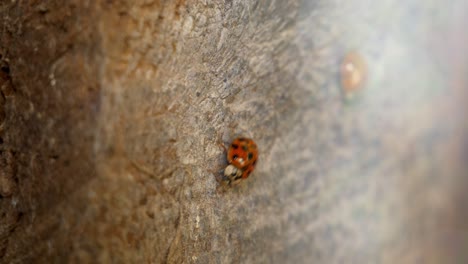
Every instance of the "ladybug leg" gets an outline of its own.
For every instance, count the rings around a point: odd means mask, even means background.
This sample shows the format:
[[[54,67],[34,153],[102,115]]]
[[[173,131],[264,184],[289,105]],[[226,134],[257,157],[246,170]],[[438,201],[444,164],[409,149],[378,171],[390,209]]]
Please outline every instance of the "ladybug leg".
[[[222,139],[222,134],[218,133],[217,138],[217,145],[222,148],[225,153],[227,153],[228,149],[226,148],[226,144]]]
[[[224,143],[218,142],[218,146],[222,148],[225,153],[227,153],[228,149],[226,147]]]
[[[213,174],[222,174],[224,170],[225,169],[223,169],[216,171],[211,169],[207,169],[207,171]]]
[[[219,182],[223,181],[223,178],[225,178],[223,174],[224,169],[223,169],[216,171],[209,169],[206,170],[211,173],[215,176],[215,179]]]
[[[215,175],[215,177],[216,181],[220,184],[218,185],[221,186],[226,187],[226,186],[230,187],[231,185],[231,180],[227,177],[222,174],[219,174]]]
[[[215,177],[218,183],[219,183],[223,184],[228,180],[226,176],[224,176],[224,170],[222,170],[218,172]]]

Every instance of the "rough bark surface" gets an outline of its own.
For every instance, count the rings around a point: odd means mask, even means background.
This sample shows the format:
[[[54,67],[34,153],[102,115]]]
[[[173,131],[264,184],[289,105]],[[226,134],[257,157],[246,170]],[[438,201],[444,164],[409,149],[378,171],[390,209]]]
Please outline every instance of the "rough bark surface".
[[[242,0],[112,1],[3,1],[0,6],[0,263],[426,263],[467,263],[468,209],[467,180],[468,160],[467,82],[468,59],[465,11],[468,7],[464,1],[405,1],[282,1]],[[239,134],[254,138],[260,149],[259,163],[253,175],[239,186],[229,189],[221,188],[215,176],[227,161],[219,142],[228,142]],[[340,84],[340,63],[348,52],[358,52],[368,65],[362,88],[350,95]]]

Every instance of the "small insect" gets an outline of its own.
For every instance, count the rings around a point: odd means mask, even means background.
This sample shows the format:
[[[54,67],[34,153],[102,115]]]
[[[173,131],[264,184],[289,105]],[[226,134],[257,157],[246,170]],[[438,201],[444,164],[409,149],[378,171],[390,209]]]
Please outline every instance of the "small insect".
[[[254,169],[257,162],[258,154],[258,149],[256,143],[252,139],[239,137],[235,139],[231,144],[227,152],[227,160],[229,164],[224,171],[224,181],[229,185],[234,184],[238,184],[242,179],[246,179]]]
[[[346,94],[350,94],[358,90],[364,86],[367,76],[367,65],[365,60],[363,56],[356,52],[350,52],[345,55],[342,61],[340,68],[341,84]]]

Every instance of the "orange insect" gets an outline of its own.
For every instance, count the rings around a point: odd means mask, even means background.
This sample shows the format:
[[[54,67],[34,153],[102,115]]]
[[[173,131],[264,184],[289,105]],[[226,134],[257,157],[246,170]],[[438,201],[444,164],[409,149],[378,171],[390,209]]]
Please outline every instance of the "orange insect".
[[[363,56],[356,52],[349,52],[344,58],[340,66],[341,84],[344,89],[344,91],[348,94],[352,93],[360,89],[364,86],[367,76],[367,65],[365,60]]]
[[[229,164],[225,169],[224,172],[225,181],[227,181],[228,185],[235,184],[239,183],[242,179],[246,179],[254,169],[257,162],[258,156],[258,149],[256,143],[252,139],[239,137],[235,139],[231,144],[227,152],[227,160]]]

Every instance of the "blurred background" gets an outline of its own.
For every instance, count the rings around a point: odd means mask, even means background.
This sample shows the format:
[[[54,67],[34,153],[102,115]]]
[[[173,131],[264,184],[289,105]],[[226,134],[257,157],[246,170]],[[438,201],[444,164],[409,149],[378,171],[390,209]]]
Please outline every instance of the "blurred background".
[[[0,263],[468,263],[468,100],[467,1],[415,0],[406,1],[240,0],[199,0],[21,1],[1,1],[0,7]],[[258,165],[250,177],[234,188],[223,188],[216,180],[217,173],[228,164],[219,142],[229,143],[240,134],[254,139],[260,150]]]

